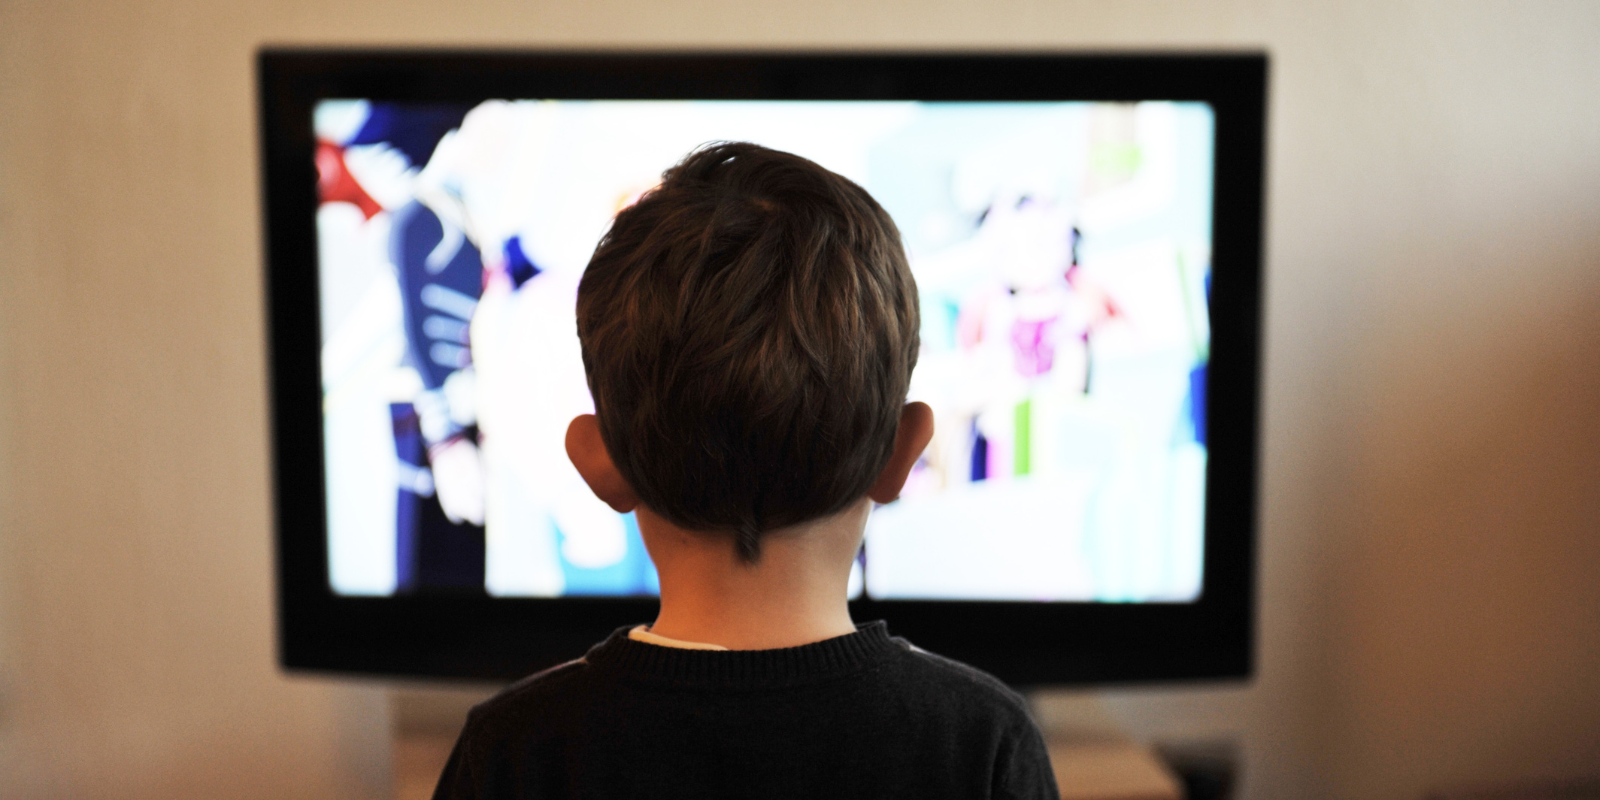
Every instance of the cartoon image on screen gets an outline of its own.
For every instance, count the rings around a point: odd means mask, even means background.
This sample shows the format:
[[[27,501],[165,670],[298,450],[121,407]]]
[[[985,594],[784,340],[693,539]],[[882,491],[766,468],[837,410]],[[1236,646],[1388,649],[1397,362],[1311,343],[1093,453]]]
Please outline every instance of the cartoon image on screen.
[[[636,101],[491,101],[474,107],[331,100],[316,106],[319,262],[330,583],[342,595],[483,591],[496,596],[651,595],[658,587],[632,515],[617,515],[592,496],[566,458],[562,442],[570,418],[591,411],[574,325],[575,290],[589,256],[613,216],[654,185],[663,169],[708,140],[745,140],[803,155],[861,184],[885,206],[901,230],[921,295],[923,345],[910,396],[934,407],[937,431],[898,501],[874,510],[850,591],[883,599],[1186,602],[1201,591],[1206,435],[1213,115],[1205,104]]]

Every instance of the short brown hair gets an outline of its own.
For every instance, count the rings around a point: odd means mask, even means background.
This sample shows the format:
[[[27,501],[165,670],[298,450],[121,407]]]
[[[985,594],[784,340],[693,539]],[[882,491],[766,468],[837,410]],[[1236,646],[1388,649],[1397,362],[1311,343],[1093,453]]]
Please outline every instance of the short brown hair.
[[[616,465],[644,505],[682,528],[731,533],[744,560],[757,561],[763,532],[837,513],[866,494],[890,458],[919,345],[918,294],[894,222],[860,186],[799,156],[747,143],[717,143],[697,149],[664,173],[662,183],[620,214],[600,242],[580,283],[577,307],[578,334],[603,440]]]

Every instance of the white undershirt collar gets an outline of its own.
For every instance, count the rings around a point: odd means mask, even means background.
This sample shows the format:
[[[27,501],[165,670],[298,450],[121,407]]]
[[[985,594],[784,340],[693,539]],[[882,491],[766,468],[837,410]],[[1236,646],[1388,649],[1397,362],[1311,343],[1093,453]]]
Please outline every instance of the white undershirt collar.
[[[730,648],[715,644],[680,640],[663,636],[650,632],[649,626],[640,624],[629,630],[629,638],[632,640],[665,647],[681,649],[698,650],[726,651]]]

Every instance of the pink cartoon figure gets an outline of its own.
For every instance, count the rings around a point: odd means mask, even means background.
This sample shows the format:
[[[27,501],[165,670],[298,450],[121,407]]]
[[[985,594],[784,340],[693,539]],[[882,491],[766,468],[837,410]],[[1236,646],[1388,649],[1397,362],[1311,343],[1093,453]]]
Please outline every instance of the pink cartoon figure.
[[[1071,212],[1060,203],[1025,196],[1014,201],[997,201],[983,215],[976,238],[995,278],[985,290],[973,291],[962,305],[957,341],[971,348],[992,336],[1007,335],[1015,373],[1026,381],[1050,376],[1059,368],[1073,372],[1072,382],[1081,392],[1088,392],[1089,353],[1088,342],[1094,331],[1119,314],[1111,296],[1079,267],[1079,249],[1083,234],[1073,223]]]

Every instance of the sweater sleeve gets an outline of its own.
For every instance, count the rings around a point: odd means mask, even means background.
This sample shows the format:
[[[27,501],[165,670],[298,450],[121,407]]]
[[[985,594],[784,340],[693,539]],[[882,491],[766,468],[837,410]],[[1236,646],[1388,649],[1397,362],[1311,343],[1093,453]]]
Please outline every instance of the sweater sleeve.
[[[1030,723],[1022,728],[1012,740],[1011,745],[998,764],[994,797],[1009,800],[1059,800],[1059,793],[1046,745],[1037,726]]]

